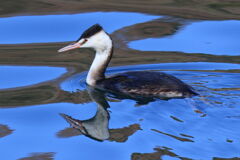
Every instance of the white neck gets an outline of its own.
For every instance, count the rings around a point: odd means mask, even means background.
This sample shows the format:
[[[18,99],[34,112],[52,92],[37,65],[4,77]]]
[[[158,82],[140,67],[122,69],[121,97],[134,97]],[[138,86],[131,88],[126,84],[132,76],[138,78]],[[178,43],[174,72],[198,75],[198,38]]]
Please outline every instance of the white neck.
[[[104,79],[105,79],[105,75],[104,74],[107,67],[110,61],[112,54],[113,50],[112,43],[111,41],[104,49],[96,49],[96,54],[92,64],[89,70],[86,81],[88,85],[93,86],[95,86],[97,81]]]

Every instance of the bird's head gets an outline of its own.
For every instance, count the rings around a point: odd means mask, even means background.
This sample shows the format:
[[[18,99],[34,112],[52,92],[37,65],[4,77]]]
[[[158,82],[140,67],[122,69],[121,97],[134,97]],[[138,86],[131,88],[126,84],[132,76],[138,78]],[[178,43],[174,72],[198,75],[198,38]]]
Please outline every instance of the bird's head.
[[[98,53],[98,51],[101,52],[109,48],[110,47],[112,47],[112,41],[110,37],[103,29],[99,24],[96,24],[92,26],[85,31],[83,33],[79,39],[74,43],[66,46],[58,50],[58,52],[63,52],[78,48],[92,48],[96,50]]]

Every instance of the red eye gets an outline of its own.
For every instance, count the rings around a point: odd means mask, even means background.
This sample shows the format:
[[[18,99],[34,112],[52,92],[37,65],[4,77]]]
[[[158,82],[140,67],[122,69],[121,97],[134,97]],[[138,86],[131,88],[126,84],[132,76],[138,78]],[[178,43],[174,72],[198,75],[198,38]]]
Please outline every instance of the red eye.
[[[87,39],[83,39],[85,40],[80,44],[82,45],[88,41]]]

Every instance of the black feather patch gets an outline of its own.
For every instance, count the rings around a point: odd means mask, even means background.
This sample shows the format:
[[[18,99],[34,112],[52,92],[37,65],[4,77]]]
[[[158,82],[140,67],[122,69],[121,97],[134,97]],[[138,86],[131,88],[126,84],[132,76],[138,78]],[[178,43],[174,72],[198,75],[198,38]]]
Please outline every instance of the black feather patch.
[[[88,38],[101,31],[102,30],[104,29],[98,24],[96,24],[92,26],[86,30],[85,30],[81,36],[77,41],[78,41],[83,38]]]

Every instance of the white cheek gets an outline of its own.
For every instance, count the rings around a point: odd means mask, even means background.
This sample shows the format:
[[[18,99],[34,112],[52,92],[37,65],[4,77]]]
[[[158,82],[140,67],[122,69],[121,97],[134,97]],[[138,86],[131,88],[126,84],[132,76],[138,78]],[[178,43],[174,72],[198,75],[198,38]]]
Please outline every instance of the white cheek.
[[[102,40],[97,40],[95,43],[95,47],[99,49],[97,50],[102,50],[102,51],[106,49],[106,45],[104,44]]]

